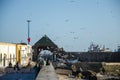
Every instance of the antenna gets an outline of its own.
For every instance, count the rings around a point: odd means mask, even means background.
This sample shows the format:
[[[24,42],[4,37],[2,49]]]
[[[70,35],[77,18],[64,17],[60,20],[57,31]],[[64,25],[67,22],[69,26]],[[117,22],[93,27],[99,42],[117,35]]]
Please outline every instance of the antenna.
[[[28,25],[28,40],[27,38],[28,44],[30,44],[30,22],[32,21],[28,20],[27,19]]]

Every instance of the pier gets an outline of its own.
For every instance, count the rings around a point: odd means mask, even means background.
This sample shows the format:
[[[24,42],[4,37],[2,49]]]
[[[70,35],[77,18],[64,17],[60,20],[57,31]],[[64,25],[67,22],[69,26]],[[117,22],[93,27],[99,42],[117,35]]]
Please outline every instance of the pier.
[[[36,80],[58,80],[57,76],[52,64],[45,66],[43,66],[38,74],[38,77],[37,75]]]

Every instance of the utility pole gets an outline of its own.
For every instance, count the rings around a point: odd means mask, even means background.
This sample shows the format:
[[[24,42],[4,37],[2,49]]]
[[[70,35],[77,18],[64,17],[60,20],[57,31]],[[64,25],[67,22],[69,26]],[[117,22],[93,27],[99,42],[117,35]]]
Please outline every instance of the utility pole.
[[[28,25],[28,40],[27,38],[28,44],[30,44],[30,22],[32,21],[28,20],[27,19]]]

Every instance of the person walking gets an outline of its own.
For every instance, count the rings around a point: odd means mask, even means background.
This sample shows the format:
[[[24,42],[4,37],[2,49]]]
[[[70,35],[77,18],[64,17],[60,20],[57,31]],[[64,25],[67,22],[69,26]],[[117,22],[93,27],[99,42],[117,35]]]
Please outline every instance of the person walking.
[[[46,60],[43,60],[44,66],[46,66]]]

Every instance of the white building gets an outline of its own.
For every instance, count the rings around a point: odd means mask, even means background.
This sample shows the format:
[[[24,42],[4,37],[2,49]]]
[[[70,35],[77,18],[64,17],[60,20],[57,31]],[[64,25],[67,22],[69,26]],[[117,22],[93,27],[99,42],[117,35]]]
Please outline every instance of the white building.
[[[24,66],[28,64],[30,59],[32,60],[32,47],[30,45],[24,44],[19,43],[21,44],[14,44],[8,43],[0,42],[0,67],[5,67],[9,66],[10,61],[11,62],[13,67],[18,61],[20,64],[20,65]]]
[[[8,66],[11,61],[12,65],[15,65],[16,61],[16,44],[6,43],[0,42],[0,67],[1,67],[5,66],[4,67]]]

